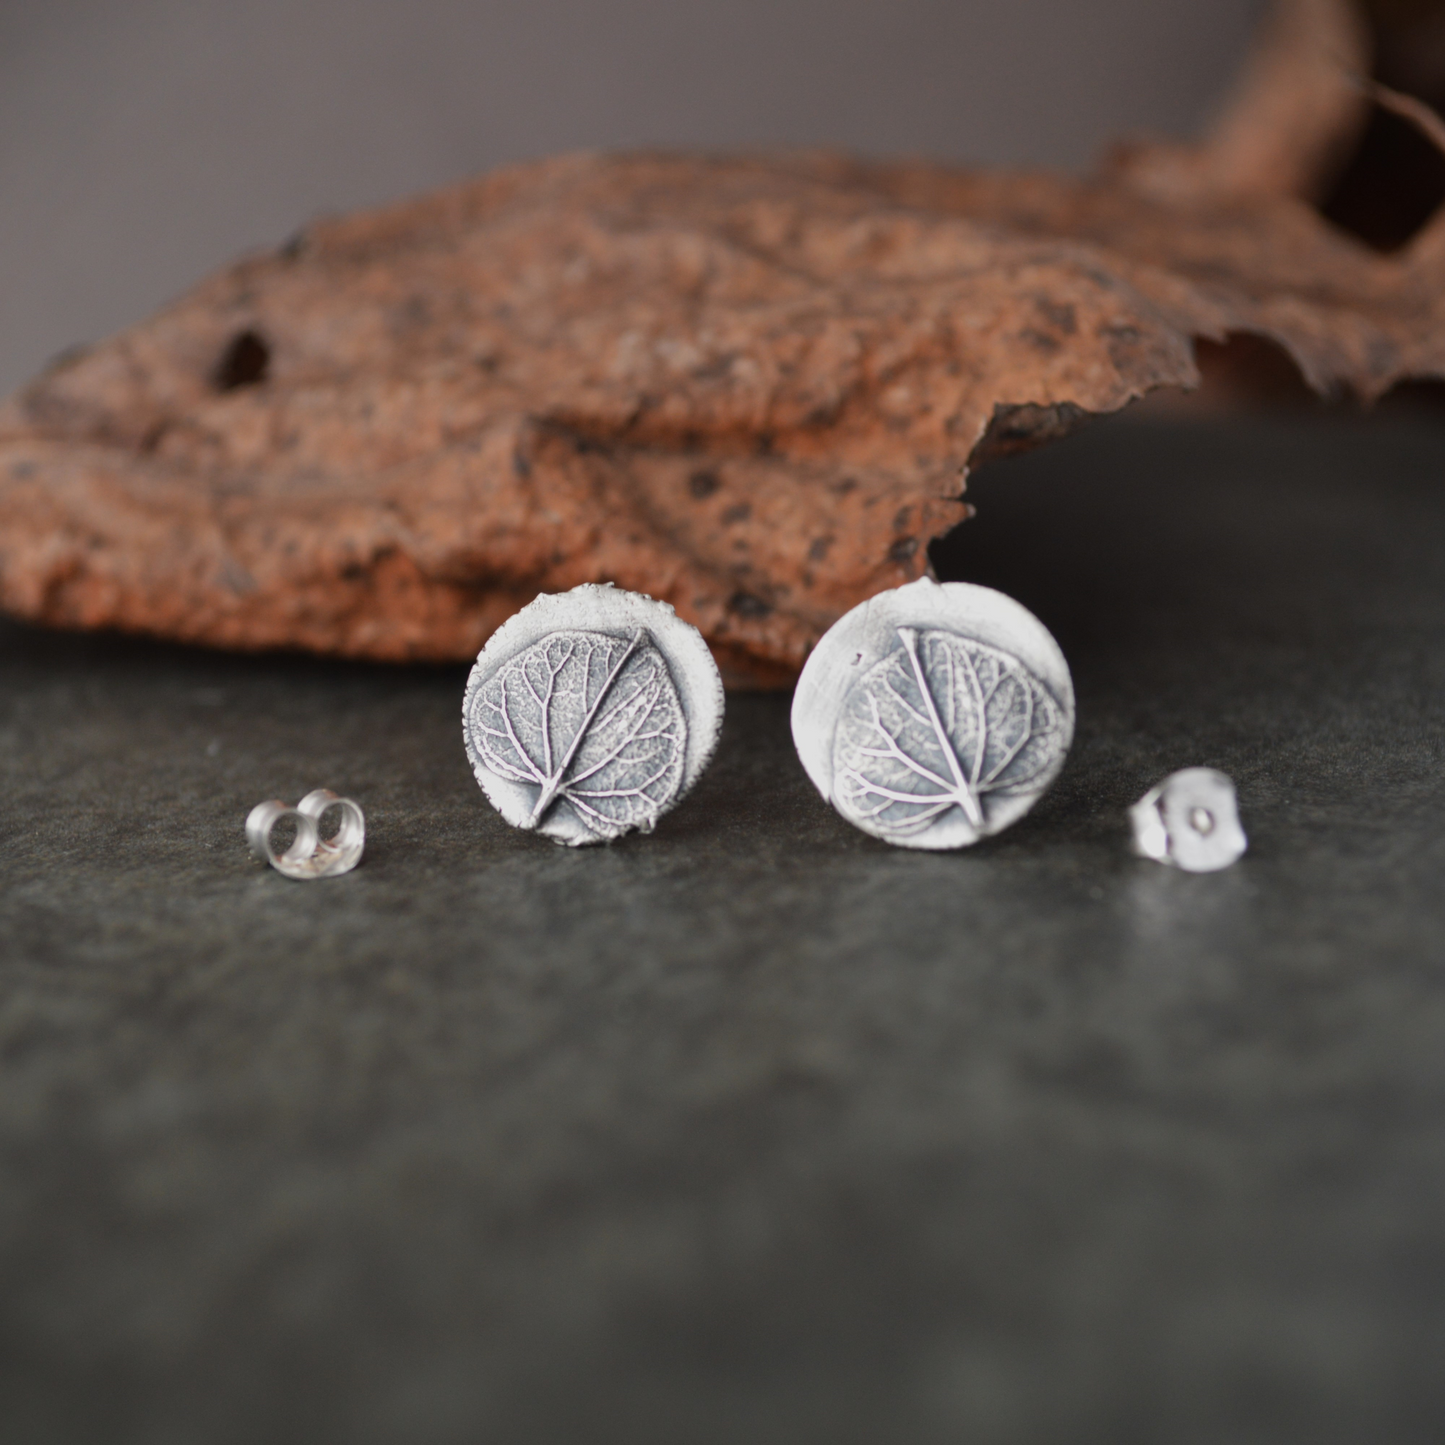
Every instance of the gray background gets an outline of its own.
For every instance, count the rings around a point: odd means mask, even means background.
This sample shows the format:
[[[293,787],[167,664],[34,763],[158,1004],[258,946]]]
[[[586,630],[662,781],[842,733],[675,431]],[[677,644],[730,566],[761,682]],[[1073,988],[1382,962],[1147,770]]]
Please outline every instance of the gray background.
[[[529,0],[0,0],[0,394],[20,384],[56,352],[131,323],[242,249],[280,241],[316,213],[382,202],[504,163],[570,148],[803,144],[1010,164],[1085,165],[1109,136],[1136,129],[1188,133],[1214,102],[1237,60],[1260,0]]]

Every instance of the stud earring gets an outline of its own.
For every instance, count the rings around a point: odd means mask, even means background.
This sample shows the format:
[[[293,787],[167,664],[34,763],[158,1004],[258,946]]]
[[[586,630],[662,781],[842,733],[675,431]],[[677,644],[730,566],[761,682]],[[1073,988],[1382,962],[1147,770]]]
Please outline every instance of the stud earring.
[[[1003,829],[1024,815],[1053,782],[1064,762],[1074,730],[1074,696],[1068,665],[1048,629],[1021,604],[990,588],[922,579],[874,597],[843,616],[822,638],[803,668],[792,707],[792,731],[799,758],[823,798],[856,827],[896,846],[939,850],[966,847]]]
[[[499,628],[480,653],[467,684],[463,706],[463,735],[468,758],[488,800],[512,826],[540,832],[570,846],[612,841],[630,831],[648,832],[695,784],[715,750],[723,716],[724,696],[720,674],[701,634],[667,604],[607,585],[584,584],[565,593],[540,596]]]

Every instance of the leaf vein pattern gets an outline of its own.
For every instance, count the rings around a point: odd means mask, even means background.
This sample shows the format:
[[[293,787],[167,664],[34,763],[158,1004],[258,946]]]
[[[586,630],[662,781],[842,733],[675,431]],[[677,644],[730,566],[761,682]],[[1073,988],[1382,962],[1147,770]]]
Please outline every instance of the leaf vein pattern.
[[[577,630],[552,633],[510,659],[476,693],[467,719],[469,731],[486,768],[498,777],[532,789],[527,827],[539,827],[555,807],[566,807],[597,838],[613,838],[633,828],[649,831],[682,787],[687,732],[684,709],[664,657],[645,628],[627,636]]]
[[[1063,714],[1047,688],[1019,659],[1000,649],[948,631],[898,628],[899,645],[859,678],[846,696],[834,735],[835,798],[844,813],[885,837],[909,838],[957,809],[977,832],[986,832],[991,800],[1023,789],[1057,766],[1063,753]]]

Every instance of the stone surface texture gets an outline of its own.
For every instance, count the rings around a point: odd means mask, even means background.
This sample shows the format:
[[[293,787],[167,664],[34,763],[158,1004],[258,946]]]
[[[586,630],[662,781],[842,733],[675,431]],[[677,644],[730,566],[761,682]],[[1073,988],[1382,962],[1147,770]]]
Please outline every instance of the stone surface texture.
[[[1437,425],[1300,420],[1212,430],[1116,421],[980,475],[980,515],[940,561],[946,573],[1010,591],[1041,617],[1070,657],[1079,731],[1061,779],[1026,820],[961,854],[908,853],[862,835],[823,804],[794,759],[784,697],[731,698],[719,755],[685,808],[606,850],[571,851],[509,828],[477,792],[457,732],[465,669],[232,656],[110,636],[0,630],[0,1391],[7,1437],[31,1444],[458,1445],[524,1441],[673,1445],[1076,1444],[1435,1445],[1445,1408],[1445,781],[1445,437]],[[1224,873],[1192,876],[1131,855],[1125,808],[1163,774],[1188,763],[1220,767],[1237,780],[1251,851]],[[249,858],[241,824],[253,803],[327,784],[367,809],[367,856],[348,877],[298,886]]]

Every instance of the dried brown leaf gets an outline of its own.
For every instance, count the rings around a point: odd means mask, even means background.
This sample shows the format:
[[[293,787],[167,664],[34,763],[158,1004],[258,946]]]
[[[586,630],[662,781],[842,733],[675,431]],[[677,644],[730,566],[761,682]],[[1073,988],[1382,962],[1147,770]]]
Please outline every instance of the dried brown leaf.
[[[705,634],[732,681],[787,682],[823,629],[859,599],[920,573],[927,541],[962,519],[965,468],[996,452],[1034,444],[1162,386],[1195,385],[1194,340],[1249,332],[1282,346],[1316,390],[1375,398],[1401,378],[1445,376],[1445,269],[1434,227],[1403,254],[1384,257],[1328,226],[1299,195],[1307,165],[1274,169],[1270,187],[1198,182],[1231,171],[1171,148],[1092,180],[855,162],[837,157],[571,156],[513,169],[405,205],[312,226],[295,245],[230,267],[158,317],[54,369],[0,409],[0,606],[63,626],[113,626],[232,648],[285,646],[373,658],[465,658],[535,593],[606,579],[669,601]]]

